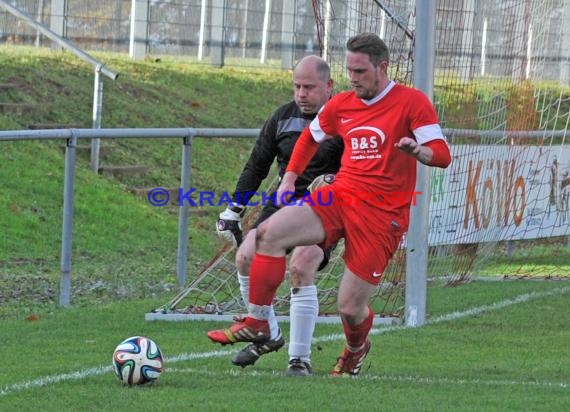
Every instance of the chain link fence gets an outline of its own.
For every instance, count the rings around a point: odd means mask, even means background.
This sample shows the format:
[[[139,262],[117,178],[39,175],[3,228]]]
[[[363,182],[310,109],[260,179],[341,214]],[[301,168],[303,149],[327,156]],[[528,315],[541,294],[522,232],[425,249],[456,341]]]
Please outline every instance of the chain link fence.
[[[135,4],[143,7],[146,16],[143,35],[136,40],[143,43],[145,56],[178,56],[193,62],[212,64],[214,52],[223,53],[218,65],[241,66],[260,66],[289,68],[305,54],[322,54],[332,64],[341,66],[335,71],[343,71],[344,45],[350,35],[366,30],[381,34],[413,32],[414,26],[414,1],[406,0],[104,0],[13,0],[7,2],[25,12],[37,21],[62,35],[84,50],[128,53],[132,35],[132,13]],[[464,71],[457,76],[499,76],[513,72],[513,66],[524,72],[529,60],[545,60],[551,63],[540,71],[543,80],[557,80],[568,85],[570,54],[570,14],[570,0],[555,0],[540,2],[533,0],[496,2],[492,0],[440,0],[437,9],[436,34],[436,70],[444,70],[469,60],[472,68],[478,67],[479,72]],[[53,43],[33,28],[0,8],[0,44],[23,44],[49,47]],[[409,37],[407,48],[411,51],[412,41]],[[535,44],[546,45],[539,49]]]

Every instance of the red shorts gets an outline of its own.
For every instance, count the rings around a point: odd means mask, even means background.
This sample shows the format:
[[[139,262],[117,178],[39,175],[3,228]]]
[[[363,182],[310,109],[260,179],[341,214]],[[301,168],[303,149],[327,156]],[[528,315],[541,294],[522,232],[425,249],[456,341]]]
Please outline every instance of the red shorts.
[[[317,190],[311,194],[312,204],[308,203],[321,219],[325,233],[325,241],[320,245],[325,249],[338,242],[343,237],[345,241],[345,248],[343,259],[348,269],[363,280],[376,285],[380,282],[382,275],[390,260],[398,248],[404,232],[403,228],[395,222],[400,221],[377,207],[368,203],[363,202],[353,205],[334,201],[329,202],[324,199],[334,199],[334,185]]]

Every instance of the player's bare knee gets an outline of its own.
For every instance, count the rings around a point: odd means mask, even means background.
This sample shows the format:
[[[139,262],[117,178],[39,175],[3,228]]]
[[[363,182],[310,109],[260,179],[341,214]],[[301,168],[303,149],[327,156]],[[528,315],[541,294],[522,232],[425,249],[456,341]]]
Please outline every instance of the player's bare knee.
[[[266,223],[268,222],[263,222],[257,227],[255,238],[256,248],[259,248],[265,246],[268,242],[267,224]]]
[[[314,284],[316,272],[324,256],[324,252],[317,246],[309,246],[307,247],[299,247],[294,250],[290,263],[291,281],[291,286],[296,287],[309,286]]]
[[[338,306],[339,314],[343,321],[351,325],[356,325],[360,323],[362,319],[361,318],[361,312],[360,308],[348,301],[338,300]]]
[[[290,280],[291,284],[291,287],[295,288],[314,285],[314,281],[316,268],[312,268],[300,266],[297,264],[290,264],[290,268],[289,266],[291,276]]]
[[[290,271],[290,280],[291,286],[292,288],[296,288],[301,286],[301,280],[302,278],[299,273],[298,268],[298,267],[294,265],[290,265],[289,269]]]
[[[252,257],[247,254],[242,252],[238,249],[238,251],[236,254],[236,266],[239,273],[243,275],[248,274],[252,259]]]
[[[300,267],[318,268],[318,266],[324,257],[324,251],[318,246],[314,245],[312,246],[302,246],[295,248],[295,249],[291,258],[291,261],[298,265]]]
[[[271,252],[280,251],[284,250],[284,246],[281,241],[283,237],[276,233],[273,229],[269,221],[265,221],[259,225],[256,231],[256,235],[255,239],[256,243],[256,250],[263,252]]]

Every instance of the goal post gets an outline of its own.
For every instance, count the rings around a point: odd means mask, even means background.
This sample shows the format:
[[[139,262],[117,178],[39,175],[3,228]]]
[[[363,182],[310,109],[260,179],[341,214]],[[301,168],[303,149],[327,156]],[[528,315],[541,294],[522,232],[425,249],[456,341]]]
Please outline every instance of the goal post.
[[[429,220],[430,184],[430,170],[418,162],[417,167],[417,176],[415,192],[422,194],[417,197],[417,203],[410,209],[410,219],[407,237],[407,249],[405,285],[405,306],[404,321],[407,326],[420,326],[425,323],[426,315]],[[433,100],[435,45],[435,2],[418,1],[416,5],[416,14],[413,86],[427,94],[429,99]]]

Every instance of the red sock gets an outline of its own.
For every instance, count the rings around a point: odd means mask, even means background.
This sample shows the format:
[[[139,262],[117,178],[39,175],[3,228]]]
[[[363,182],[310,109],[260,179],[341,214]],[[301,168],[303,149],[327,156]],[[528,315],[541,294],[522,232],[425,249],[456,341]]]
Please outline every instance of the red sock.
[[[357,325],[353,326],[343,321],[343,327],[348,346],[354,348],[359,348],[363,345],[367,338],[373,323],[374,312],[369,306],[369,312],[368,316],[364,321]]]
[[[286,264],[286,260],[284,256],[280,257],[269,256],[256,253],[251,264],[250,271],[249,295],[250,303],[268,306],[272,305],[275,294],[278,288],[285,278]]]
[[[285,278],[286,265],[286,261],[285,257],[274,257],[255,253],[250,269],[249,294],[250,303],[261,306],[271,306],[277,289]],[[248,316],[245,323],[250,326],[259,329],[268,323],[264,320],[259,320]]]

